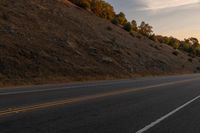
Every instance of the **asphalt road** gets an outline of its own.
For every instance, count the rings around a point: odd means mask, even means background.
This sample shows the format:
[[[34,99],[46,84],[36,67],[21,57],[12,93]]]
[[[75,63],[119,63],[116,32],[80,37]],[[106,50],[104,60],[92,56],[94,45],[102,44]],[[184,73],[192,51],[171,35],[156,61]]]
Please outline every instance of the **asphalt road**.
[[[137,79],[106,81],[86,83],[51,85],[13,88],[0,88],[0,133],[136,133],[199,133],[200,131],[200,74],[194,74],[192,75],[170,76],[153,78],[153,77]]]

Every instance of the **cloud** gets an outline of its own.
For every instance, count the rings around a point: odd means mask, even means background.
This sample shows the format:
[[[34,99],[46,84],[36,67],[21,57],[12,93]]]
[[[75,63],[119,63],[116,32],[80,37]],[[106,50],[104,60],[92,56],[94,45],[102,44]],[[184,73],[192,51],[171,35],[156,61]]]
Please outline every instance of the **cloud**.
[[[191,6],[198,5],[200,4],[200,0],[164,0],[166,1],[158,0],[104,0],[111,3],[118,9],[122,9],[126,10],[127,9],[143,11],[148,10],[146,11],[151,10],[156,11],[156,10],[172,8],[181,7],[186,7]]]
[[[194,4],[200,3],[199,2],[199,0],[170,0],[166,1],[156,0],[141,0],[141,4],[142,3],[145,5],[143,9],[142,7],[142,10],[157,10],[169,8],[173,8],[183,6]]]
[[[126,15],[129,21],[133,20],[131,19],[137,20],[138,24],[142,21],[146,21],[147,22],[154,27],[154,32],[157,34],[172,36],[174,36],[180,39],[183,39],[192,36],[199,38],[200,38],[200,20],[199,16],[200,8],[200,0],[105,0],[111,3],[115,8],[116,12],[123,11]]]

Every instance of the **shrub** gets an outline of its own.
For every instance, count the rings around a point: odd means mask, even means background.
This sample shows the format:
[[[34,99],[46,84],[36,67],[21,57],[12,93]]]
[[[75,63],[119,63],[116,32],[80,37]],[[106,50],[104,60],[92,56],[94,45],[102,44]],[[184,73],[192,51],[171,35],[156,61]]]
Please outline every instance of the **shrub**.
[[[134,20],[131,21],[132,26],[132,30],[136,32],[138,31],[137,22]]]
[[[132,32],[130,32],[130,34],[132,37],[136,37],[134,33]]]
[[[129,32],[132,30],[132,27],[130,22],[129,22],[124,25],[124,29]]]
[[[195,55],[191,53],[188,54],[188,56],[192,57],[190,58],[195,58]]]
[[[108,26],[107,29],[108,31],[112,31],[112,27]]]
[[[153,34],[148,37],[148,38],[153,41],[156,42],[158,42],[156,37],[155,34]]]
[[[188,59],[189,62],[193,62],[193,59],[191,58]]]
[[[87,1],[81,1],[79,4],[79,6],[85,9],[90,9],[90,3]]]
[[[116,25],[118,25],[119,24],[116,18],[111,21],[111,22]]]
[[[2,16],[2,17],[4,20],[8,20],[9,19],[8,14],[7,16],[4,12]]]
[[[126,25],[127,24],[127,20],[125,14],[122,12],[118,13],[120,14],[115,15],[115,18],[114,18],[117,22],[118,24],[122,25]]]
[[[115,17],[116,14],[115,13],[113,6],[107,2],[103,0],[90,0],[91,2],[91,11],[94,13],[98,16],[106,19],[112,21]]]
[[[154,48],[158,50],[162,50],[158,47],[160,46],[155,45]]]
[[[152,31],[153,27],[143,21],[142,21],[139,27],[138,28],[139,33],[141,33],[143,35],[148,37],[152,35],[153,33],[153,29]]]
[[[142,36],[140,35],[135,36],[139,39],[142,39]]]
[[[177,51],[172,52],[173,55],[178,56],[179,52]]]

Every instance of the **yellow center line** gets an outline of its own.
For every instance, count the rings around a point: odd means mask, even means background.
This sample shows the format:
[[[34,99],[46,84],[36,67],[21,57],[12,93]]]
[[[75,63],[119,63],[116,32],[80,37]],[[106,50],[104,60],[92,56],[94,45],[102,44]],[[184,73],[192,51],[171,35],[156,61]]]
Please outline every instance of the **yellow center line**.
[[[152,88],[162,87],[165,86],[177,84],[189,82],[197,80],[199,80],[200,78],[196,78],[194,79],[186,80],[171,82],[165,83],[154,85],[150,85],[150,86],[127,89],[119,90],[111,92],[107,92],[105,93],[92,95],[79,97],[75,98],[61,100],[50,102],[43,103],[39,104],[23,106],[21,107],[17,107],[10,109],[8,109],[0,111],[0,117],[8,115],[12,115],[13,114],[25,112],[37,110],[42,109],[58,106],[62,105],[66,105],[76,103],[82,102],[84,101],[96,99],[106,97],[112,96],[134,92],[146,90]]]

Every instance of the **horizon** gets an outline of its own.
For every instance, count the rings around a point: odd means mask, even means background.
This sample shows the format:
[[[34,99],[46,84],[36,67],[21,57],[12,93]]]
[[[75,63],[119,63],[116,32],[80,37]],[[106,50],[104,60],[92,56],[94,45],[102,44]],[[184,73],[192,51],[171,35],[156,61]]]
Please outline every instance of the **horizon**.
[[[196,37],[199,41],[200,39],[200,20],[198,12],[200,12],[200,1],[198,0],[180,0],[162,1],[162,2],[158,0],[127,0],[123,1],[117,0],[105,0],[108,2],[113,5],[114,8],[117,13],[121,11],[125,13],[128,20],[130,21],[133,19],[137,21],[139,26],[141,21],[144,21],[148,23],[153,26],[153,31],[154,29],[155,34],[160,35],[168,36],[172,36],[181,40],[183,40],[190,37]]]

